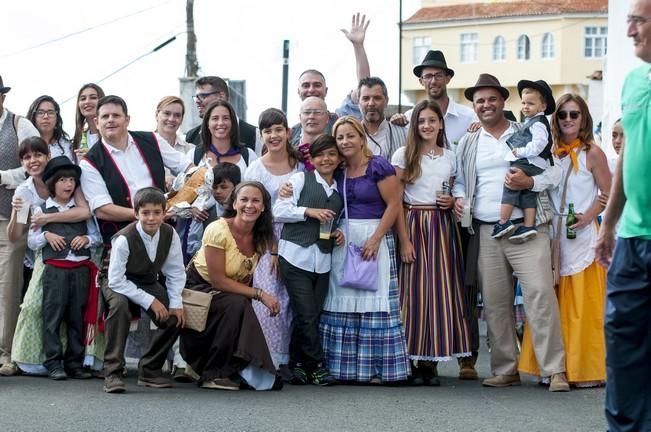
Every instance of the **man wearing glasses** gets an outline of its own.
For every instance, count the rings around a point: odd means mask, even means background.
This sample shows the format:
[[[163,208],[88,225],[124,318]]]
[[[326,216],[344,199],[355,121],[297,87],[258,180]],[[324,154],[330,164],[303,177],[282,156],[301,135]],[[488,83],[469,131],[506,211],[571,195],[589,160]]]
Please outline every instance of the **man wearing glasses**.
[[[25,238],[12,243],[7,238],[7,227],[12,210],[11,204],[14,191],[17,185],[25,179],[25,173],[21,166],[18,154],[19,143],[25,139],[34,136],[39,136],[39,132],[26,118],[18,116],[4,108],[4,101],[11,88],[4,85],[0,76],[0,266],[3,270],[0,276],[0,375],[12,375],[16,373],[16,367],[11,361],[11,350],[16,321],[18,316],[22,283],[22,265],[26,244]]]
[[[626,141],[621,148],[611,187],[610,196],[596,246],[596,255],[601,264],[609,268],[607,279],[607,297],[605,321],[607,379],[605,412],[610,432],[651,431],[651,194],[645,177],[651,164],[651,0],[633,0],[628,19],[628,36],[633,39],[635,55],[645,63],[630,72],[625,81],[622,92],[622,120]],[[619,222],[617,240],[615,245],[615,233]]]
[[[195,82],[195,86],[196,90],[194,98],[200,117],[202,118],[207,107],[213,102],[217,100],[229,101],[229,89],[228,85],[222,78],[215,76],[205,76],[198,78]],[[240,137],[240,141],[259,155],[262,147],[259,134],[256,127],[238,118]],[[201,138],[200,134],[201,128],[201,123],[199,125],[189,130],[186,135],[186,142],[197,145],[201,145]]]
[[[324,99],[316,96],[309,96],[302,102],[299,116],[300,120],[300,134],[297,148],[303,155],[306,169],[310,171],[315,168],[310,161],[309,149],[311,144],[320,136],[324,134],[329,126],[329,115],[326,104]]]
[[[477,118],[472,109],[457,103],[447,95],[447,86],[456,73],[448,67],[443,52],[430,49],[420,65],[414,67],[413,72],[425,90],[429,99],[437,102],[444,114],[445,131],[451,150],[455,151],[457,145],[472,123],[477,122]],[[410,120],[412,109],[402,114],[395,114],[391,119],[391,123],[402,126],[406,126]]]

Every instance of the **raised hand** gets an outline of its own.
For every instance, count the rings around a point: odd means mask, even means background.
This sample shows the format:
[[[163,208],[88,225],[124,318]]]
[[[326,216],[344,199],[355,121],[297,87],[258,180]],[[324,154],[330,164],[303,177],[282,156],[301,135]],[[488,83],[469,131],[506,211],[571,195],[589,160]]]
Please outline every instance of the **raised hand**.
[[[356,13],[358,14],[353,15],[350,30],[340,29],[353,44],[363,44],[365,39],[366,31],[370,23],[370,20],[367,21],[365,15],[361,15],[360,19],[360,13]]]

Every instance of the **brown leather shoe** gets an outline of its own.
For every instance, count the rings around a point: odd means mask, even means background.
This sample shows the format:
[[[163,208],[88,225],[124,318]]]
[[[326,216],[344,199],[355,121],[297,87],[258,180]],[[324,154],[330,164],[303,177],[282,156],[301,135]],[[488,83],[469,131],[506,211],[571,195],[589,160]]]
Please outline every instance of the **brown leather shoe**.
[[[551,376],[550,380],[549,391],[552,392],[566,392],[570,391],[570,389],[565,373],[556,373]]]
[[[490,387],[502,387],[515,386],[520,385],[520,377],[518,373],[514,375],[498,375],[491,378],[485,379],[482,383],[483,386]]]
[[[0,375],[3,376],[13,376],[18,375],[20,374],[20,370],[14,362],[7,362],[9,363],[4,363],[0,368]]]
[[[459,380],[478,380],[478,374],[474,366],[473,362],[472,357],[462,357],[459,362],[460,369],[459,370]]]

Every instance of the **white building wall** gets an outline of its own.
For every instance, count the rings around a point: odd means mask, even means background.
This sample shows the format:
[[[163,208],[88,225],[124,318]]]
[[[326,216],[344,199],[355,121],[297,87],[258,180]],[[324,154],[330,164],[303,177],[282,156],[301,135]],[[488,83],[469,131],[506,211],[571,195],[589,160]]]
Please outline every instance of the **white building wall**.
[[[627,36],[627,29],[626,20],[632,0],[609,0],[608,35],[608,54],[604,61],[603,96],[602,136],[603,140],[602,146],[609,157],[616,155],[610,143],[611,129],[613,122],[621,117],[621,108],[620,97],[623,83],[626,76],[631,70],[643,63],[634,54],[632,41]],[[600,120],[595,117],[595,124]]]

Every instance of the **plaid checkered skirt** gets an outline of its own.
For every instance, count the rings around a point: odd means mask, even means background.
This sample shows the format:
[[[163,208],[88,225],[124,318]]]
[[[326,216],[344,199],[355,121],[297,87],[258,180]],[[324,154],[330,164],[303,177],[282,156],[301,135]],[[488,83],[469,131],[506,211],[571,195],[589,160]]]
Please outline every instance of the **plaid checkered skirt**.
[[[378,378],[385,382],[403,381],[408,378],[410,370],[403,326],[401,321],[397,279],[396,249],[393,234],[389,231],[384,239],[389,250],[390,262],[389,312],[354,313],[323,311],[321,316],[320,327],[321,338],[327,365],[332,376],[341,381],[367,382],[372,378]]]

